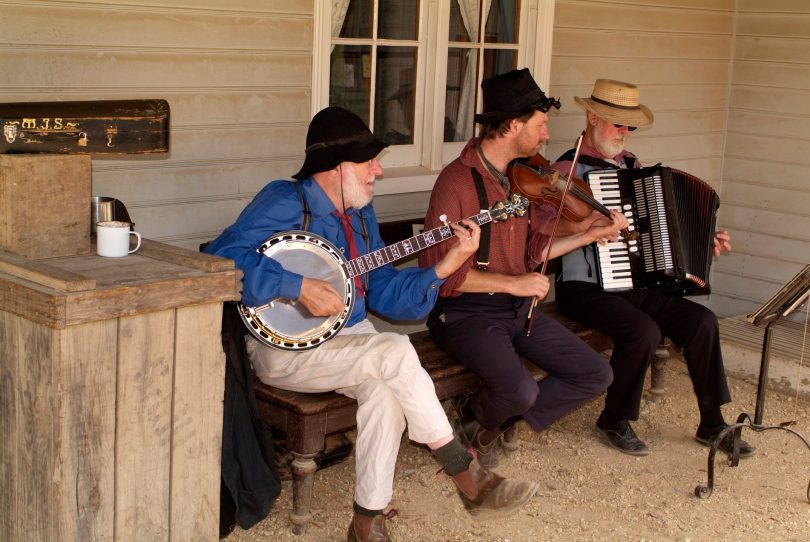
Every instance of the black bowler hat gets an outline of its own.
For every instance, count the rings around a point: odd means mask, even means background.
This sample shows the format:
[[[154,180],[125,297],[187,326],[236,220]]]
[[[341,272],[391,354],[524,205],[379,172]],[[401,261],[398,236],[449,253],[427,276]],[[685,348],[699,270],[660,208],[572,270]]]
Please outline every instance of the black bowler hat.
[[[546,112],[552,107],[559,109],[560,103],[558,99],[547,97],[534,80],[527,67],[520,70],[514,70],[482,81],[481,86],[483,93],[483,112],[474,116],[475,123],[490,124],[498,123],[504,120],[517,117],[528,111],[535,110]]]
[[[301,170],[292,177],[298,180],[305,179],[319,172],[331,170],[344,161],[360,163],[373,159],[388,145],[374,136],[364,122],[355,114],[340,107],[331,106],[322,110],[315,115],[310,123],[306,139],[305,160]]]

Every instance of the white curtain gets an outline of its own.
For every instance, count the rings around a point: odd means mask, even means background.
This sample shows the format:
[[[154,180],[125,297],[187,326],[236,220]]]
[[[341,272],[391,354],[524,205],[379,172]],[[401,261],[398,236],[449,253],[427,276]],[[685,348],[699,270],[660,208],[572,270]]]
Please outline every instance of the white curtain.
[[[332,0],[332,12],[331,37],[339,37],[347,12],[351,0]],[[334,45],[331,46],[331,51],[334,51]]]
[[[467,53],[467,67],[461,87],[457,117],[455,123],[457,133],[471,136],[473,132],[473,118],[475,111],[475,94],[477,69],[476,58],[476,49],[470,49]],[[479,38],[479,6],[482,0],[456,0],[466,30],[472,43],[477,43]],[[488,14],[491,0],[483,0],[484,13]]]

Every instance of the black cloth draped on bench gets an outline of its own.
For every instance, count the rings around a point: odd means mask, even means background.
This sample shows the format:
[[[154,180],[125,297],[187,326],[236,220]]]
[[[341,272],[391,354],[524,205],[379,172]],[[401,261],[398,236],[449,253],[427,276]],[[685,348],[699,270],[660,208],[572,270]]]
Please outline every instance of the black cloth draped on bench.
[[[276,462],[271,427],[260,418],[256,405],[254,386],[254,374],[245,349],[244,337],[246,330],[234,302],[226,302],[223,307],[222,342],[226,358],[226,368],[222,442],[222,484],[220,514],[220,538],[231,531],[235,523],[244,529],[248,529],[266,517],[281,489],[281,483]]]

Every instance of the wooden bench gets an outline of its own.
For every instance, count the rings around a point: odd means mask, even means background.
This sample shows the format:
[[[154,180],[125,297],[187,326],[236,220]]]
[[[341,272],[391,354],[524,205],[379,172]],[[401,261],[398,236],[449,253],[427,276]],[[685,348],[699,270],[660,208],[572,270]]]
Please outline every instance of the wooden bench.
[[[258,408],[262,418],[274,428],[283,432],[285,446],[292,453],[293,509],[290,515],[294,533],[300,534],[305,531],[311,519],[310,509],[316,469],[315,457],[325,449],[326,436],[351,429],[357,424],[355,418],[357,407],[355,400],[333,392],[308,394],[288,391],[269,386],[257,381],[255,390]],[[437,395],[441,402],[474,390],[481,384],[479,378],[451,359],[435,345],[426,330],[409,335],[423,366],[434,381]],[[543,303],[540,310],[560,321],[597,351],[601,352],[612,346],[608,337],[565,318],[557,312],[553,303]],[[651,391],[660,395],[663,391],[661,367],[665,359],[663,355],[653,360],[652,382]],[[541,378],[543,373],[533,365],[527,364],[534,369],[536,378]]]

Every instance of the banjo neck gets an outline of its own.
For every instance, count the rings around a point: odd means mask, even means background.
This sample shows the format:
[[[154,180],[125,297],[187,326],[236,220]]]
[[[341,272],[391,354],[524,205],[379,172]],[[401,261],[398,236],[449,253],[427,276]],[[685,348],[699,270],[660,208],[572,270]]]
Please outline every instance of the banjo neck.
[[[447,240],[455,235],[450,225],[446,224],[430,230],[348,261],[345,270],[350,278],[367,273],[384,265],[394,262],[423,250],[429,247]],[[483,210],[478,214],[469,218],[480,226],[493,221],[492,213],[488,210]]]

